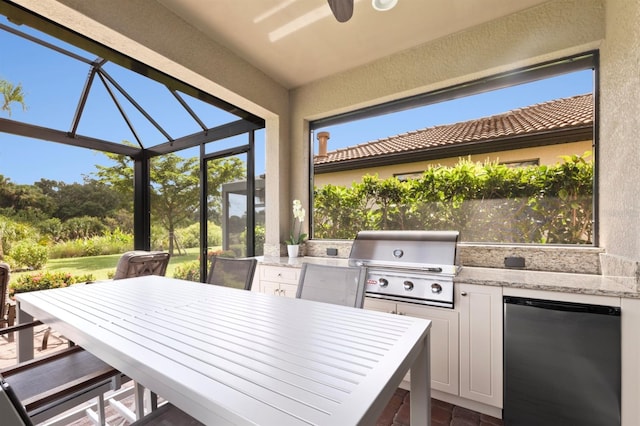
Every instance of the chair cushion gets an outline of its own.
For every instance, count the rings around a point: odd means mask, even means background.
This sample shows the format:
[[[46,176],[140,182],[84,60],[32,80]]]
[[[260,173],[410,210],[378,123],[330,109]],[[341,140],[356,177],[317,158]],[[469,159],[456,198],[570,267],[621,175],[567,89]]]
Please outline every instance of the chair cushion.
[[[169,254],[165,252],[134,251],[130,251],[123,254],[120,258],[117,265],[114,279],[119,279],[150,275],[155,275],[164,276],[169,260]]]

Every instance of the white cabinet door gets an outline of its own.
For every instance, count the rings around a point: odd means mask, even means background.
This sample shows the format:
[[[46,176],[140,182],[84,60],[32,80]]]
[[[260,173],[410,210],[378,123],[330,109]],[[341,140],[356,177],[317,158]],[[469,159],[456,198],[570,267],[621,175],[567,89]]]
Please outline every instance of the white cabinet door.
[[[280,284],[280,295],[283,296],[287,297],[294,298],[296,297],[297,289],[297,285],[287,284]]]
[[[460,312],[460,396],[472,400],[496,407],[502,408],[503,402],[503,329],[502,288],[498,287],[463,284],[456,284],[456,302]]]
[[[365,299],[364,308],[366,309],[390,313],[396,313],[396,303],[384,300],[381,300],[373,298],[366,297]]]
[[[269,265],[259,265],[258,275],[259,277],[259,291],[263,293],[289,297],[296,297],[297,285],[300,272],[299,268],[273,266]]]
[[[432,308],[419,305],[392,302],[370,298],[366,298],[364,308],[373,310],[428,319],[432,321],[431,334],[431,352],[430,357],[432,388],[445,392],[457,395],[459,387],[458,360],[458,312],[441,308]],[[407,375],[404,380],[409,380]]]
[[[276,295],[281,295],[280,292],[280,284],[275,282],[263,281],[261,279],[260,284],[260,292],[267,294]]]

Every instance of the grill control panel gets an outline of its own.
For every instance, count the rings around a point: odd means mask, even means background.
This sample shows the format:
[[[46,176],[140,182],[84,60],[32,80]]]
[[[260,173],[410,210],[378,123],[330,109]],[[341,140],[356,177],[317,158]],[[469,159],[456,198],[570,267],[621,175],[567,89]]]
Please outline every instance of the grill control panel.
[[[370,297],[434,306],[453,308],[454,302],[453,287],[454,285],[452,277],[440,276],[429,274],[412,273],[412,271],[400,272],[394,270],[374,269],[369,269],[366,282],[366,295]]]

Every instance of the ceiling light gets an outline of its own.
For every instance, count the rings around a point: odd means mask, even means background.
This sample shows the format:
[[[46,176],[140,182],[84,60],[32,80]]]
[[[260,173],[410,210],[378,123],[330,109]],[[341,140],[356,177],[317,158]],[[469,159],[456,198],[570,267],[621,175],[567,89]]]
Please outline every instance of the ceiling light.
[[[372,5],[375,10],[382,11],[386,11],[390,10],[395,7],[398,1],[399,0],[372,0]]]

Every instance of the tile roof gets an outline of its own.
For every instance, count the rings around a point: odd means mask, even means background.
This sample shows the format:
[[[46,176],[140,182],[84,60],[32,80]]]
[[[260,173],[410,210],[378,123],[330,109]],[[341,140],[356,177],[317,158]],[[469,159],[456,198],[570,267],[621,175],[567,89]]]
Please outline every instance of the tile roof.
[[[314,165],[320,165],[350,160],[367,159],[384,155],[422,151],[461,144],[489,142],[507,138],[528,136],[575,128],[582,128],[593,125],[593,98],[590,93],[551,101],[509,111],[505,113],[469,121],[431,127],[417,130],[349,147],[327,152],[327,157],[314,157]]]

